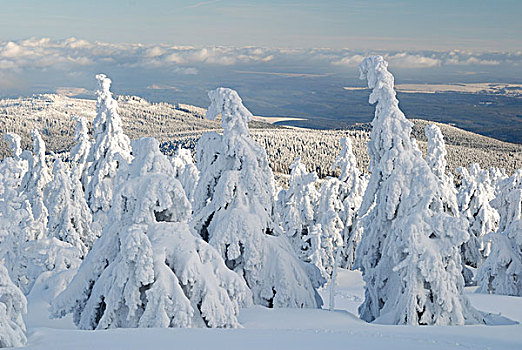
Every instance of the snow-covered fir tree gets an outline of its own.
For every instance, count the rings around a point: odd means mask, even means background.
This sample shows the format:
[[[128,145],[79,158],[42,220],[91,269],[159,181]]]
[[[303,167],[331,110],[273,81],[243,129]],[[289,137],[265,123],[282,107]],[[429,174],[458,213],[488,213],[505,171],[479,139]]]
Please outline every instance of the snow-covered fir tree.
[[[368,145],[371,175],[361,208],[364,232],[361,242],[357,249],[356,265],[361,268],[365,284],[365,301],[359,308],[361,318],[369,322],[392,324],[456,325],[482,322],[482,315],[472,308],[468,300],[463,296],[464,282],[462,275],[459,247],[468,237],[465,226],[448,204],[454,194],[447,193],[424,159],[416,144],[411,138],[412,123],[407,120],[399,108],[394,89],[394,79],[387,69],[387,62],[380,56],[374,56],[365,59],[360,65],[361,79],[367,79],[369,88],[373,89],[369,101],[377,104],[370,141]]]
[[[310,243],[307,237],[315,224],[315,211],[319,198],[319,193],[315,187],[318,180],[318,178],[315,172],[307,172],[306,166],[301,161],[299,156],[290,166],[289,188],[280,192],[278,196],[278,209],[279,215],[282,221],[282,228],[289,240],[299,258],[305,262],[309,262],[310,251]]]
[[[492,242],[491,251],[484,263],[480,266],[477,276],[479,287],[478,292],[522,296],[522,183],[522,169],[519,169],[510,177],[503,180],[499,183],[497,195],[491,202],[494,207],[497,208],[500,215],[499,227],[497,232],[487,236]]]
[[[0,263],[0,348],[9,347],[18,347],[26,345],[27,339],[25,334],[26,328],[23,318],[23,314],[27,312],[26,308],[27,302],[25,297],[18,287],[14,285],[10,278],[6,268]]]
[[[344,225],[340,215],[344,210],[344,206],[340,197],[342,191],[343,183],[336,178],[329,178],[321,184],[319,199],[317,206],[315,210],[316,216],[315,220],[317,224],[312,227],[312,231],[319,230],[320,246],[320,252],[316,252],[313,246],[311,247],[312,254],[318,254],[321,258],[320,264],[315,263],[320,269],[323,276],[329,279],[333,272],[335,263],[339,263],[336,259],[337,253],[341,254],[343,247],[343,242],[342,233]]]
[[[49,212],[49,218],[47,228],[49,237],[54,237],[75,247],[79,250],[79,254],[83,257],[91,247],[96,237],[90,227],[92,220],[92,216],[89,208],[86,202],[79,178],[75,176],[70,176],[68,167],[58,158],[56,157],[53,168],[53,180],[45,187],[45,205]]]
[[[362,226],[358,224],[358,213],[368,182],[367,176],[362,174],[357,167],[356,158],[353,152],[352,142],[351,138],[345,137],[340,140],[341,144],[341,152],[334,162],[334,169],[340,169],[339,181],[341,181],[339,196],[342,202],[343,208],[339,214],[343,224],[342,236],[344,249],[341,252],[340,266],[346,268],[351,268],[355,257],[355,252],[362,236]]]
[[[192,153],[190,149],[183,148],[179,145],[174,156],[170,158],[170,160],[174,168],[175,172],[175,177],[182,185],[189,200],[192,202],[194,195],[195,188],[199,178],[199,172],[196,166],[193,161],[192,157]]]
[[[220,252],[228,267],[243,277],[252,291],[255,303],[271,307],[317,307],[322,303],[315,289],[322,280],[315,265],[300,263],[286,237],[281,235],[277,226],[273,221],[274,199],[274,180],[272,171],[269,167],[265,150],[249,137],[248,122],[253,116],[243,105],[241,99],[235,91],[227,88],[219,88],[209,92],[211,103],[206,116],[212,120],[221,114],[221,120],[224,131],[222,136],[213,132],[204,134],[198,142],[196,156],[196,164],[201,173],[194,197],[194,225],[200,235]],[[315,282],[311,281],[309,275],[313,275]]]
[[[22,180],[19,191],[24,194],[30,205],[35,226],[33,226],[29,239],[36,239],[44,237],[45,235],[48,218],[48,211],[44,203],[44,197],[43,192],[44,188],[52,179],[50,171],[45,160],[45,144],[38,130],[33,129],[31,133],[33,140],[33,152],[25,151],[20,156],[28,161],[28,169]]]
[[[115,184],[114,180],[121,163],[128,163],[132,159],[130,147],[130,140],[123,132],[121,119],[117,110],[118,106],[116,100],[114,100],[110,91],[111,80],[103,74],[98,74],[96,77],[98,84],[96,110],[97,114],[94,123],[94,140],[87,159],[88,166],[87,171],[87,175],[88,183],[85,190],[87,202],[93,214],[93,229],[98,235],[107,222],[106,216],[111,206]]]
[[[23,177],[28,167],[27,161],[22,159],[21,156],[22,152],[20,144],[21,144],[21,139],[19,135],[11,133],[6,133],[3,138],[8,142],[12,153],[12,157],[5,157],[0,163],[0,202],[3,201],[17,193]]]
[[[485,235],[489,233],[497,230],[500,218],[497,210],[492,207],[490,203],[494,198],[495,189],[490,177],[490,171],[481,169],[479,165],[474,163],[468,169],[461,167],[456,170],[461,176],[461,184],[459,188],[458,197],[459,206],[462,216],[468,220],[468,231],[471,238],[461,246],[462,254],[464,263],[475,268],[480,266],[489,253],[489,245],[485,239]]]
[[[23,152],[21,157],[28,160],[28,170],[25,174],[19,187],[10,186],[9,191],[4,193],[0,202],[1,241],[0,248],[0,256],[3,260],[13,282],[26,294],[30,292],[34,284],[43,272],[58,272],[77,266],[79,259],[79,253],[68,244],[47,236],[48,211],[44,201],[44,187],[51,178],[45,160],[45,144],[37,131],[33,131],[34,145],[34,155],[27,151]],[[20,164],[20,158],[16,159],[20,153],[18,147],[15,145],[13,158],[6,158],[1,164]]]
[[[132,146],[134,159],[128,167],[122,167],[117,176],[121,178],[120,185],[116,187],[109,223],[84,260],[77,274],[64,292],[58,296],[52,307],[54,316],[62,316],[72,312],[75,324],[82,329],[102,329],[122,327],[233,327],[238,326],[237,317],[239,306],[248,305],[252,297],[250,291],[241,277],[227,268],[218,251],[192,232],[187,223],[192,209],[179,181],[173,178],[174,170],[168,159],[160,152],[158,143],[155,139],[147,138],[133,141]]]
[[[72,118],[76,121],[76,125],[74,133],[74,139],[76,143],[71,149],[70,154],[70,159],[73,165],[71,176],[82,182],[82,188],[86,188],[89,182],[87,174],[88,164],[87,160],[92,146],[92,143],[89,137],[88,133],[87,120],[83,117],[78,117],[76,116]]]

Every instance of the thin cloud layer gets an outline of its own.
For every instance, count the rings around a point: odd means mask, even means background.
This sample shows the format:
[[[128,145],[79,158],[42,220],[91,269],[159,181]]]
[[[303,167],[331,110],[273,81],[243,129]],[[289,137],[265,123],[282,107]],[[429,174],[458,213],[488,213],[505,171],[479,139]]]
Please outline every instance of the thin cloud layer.
[[[467,51],[429,52],[359,52],[348,50],[335,50],[323,48],[309,49],[291,49],[248,47],[205,47],[201,48],[182,46],[129,44],[118,44],[99,42],[94,42],[73,38],[58,41],[44,38],[18,41],[0,42],[0,70],[13,69],[54,67],[58,69],[106,64],[113,64],[123,67],[181,67],[175,72],[183,74],[197,74],[198,70],[192,66],[207,65],[212,66],[253,65],[273,65],[283,62],[303,62],[342,67],[356,67],[367,54],[383,54],[392,66],[399,68],[429,68],[443,66],[472,66],[510,64],[519,65],[522,61],[522,52],[506,53],[499,52],[491,53],[475,53]]]

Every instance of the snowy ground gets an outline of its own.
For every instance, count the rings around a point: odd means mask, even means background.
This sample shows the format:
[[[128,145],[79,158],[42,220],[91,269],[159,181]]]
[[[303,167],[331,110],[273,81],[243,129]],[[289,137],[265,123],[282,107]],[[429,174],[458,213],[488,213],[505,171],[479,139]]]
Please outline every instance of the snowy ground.
[[[29,299],[29,314],[27,319],[29,343],[26,349],[94,349],[98,350],[167,349],[307,349],[399,349],[403,350],[410,349],[522,349],[522,328],[521,324],[500,326],[424,327],[374,325],[365,323],[356,317],[357,309],[363,298],[363,284],[359,272],[340,271],[335,300],[335,311],[291,309],[269,309],[258,307],[242,310],[239,318],[244,329],[120,329],[104,331],[81,331],[75,329],[70,318],[59,320],[51,320],[47,318],[46,304],[38,299],[45,293],[35,293]],[[468,294],[474,306],[481,310],[503,315],[515,321],[522,322],[522,298],[502,296],[473,294],[470,288]],[[328,288],[322,292],[324,301],[328,301]]]

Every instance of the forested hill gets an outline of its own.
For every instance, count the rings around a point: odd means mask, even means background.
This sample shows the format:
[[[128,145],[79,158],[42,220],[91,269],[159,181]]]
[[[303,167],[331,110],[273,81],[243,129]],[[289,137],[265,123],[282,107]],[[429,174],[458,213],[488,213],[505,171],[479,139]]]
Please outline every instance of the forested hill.
[[[340,149],[339,138],[348,135],[352,137],[359,168],[364,171],[368,164],[368,156],[366,150],[366,143],[369,139],[370,124],[357,124],[347,130],[327,130],[293,129],[270,124],[259,120],[250,123],[252,137],[266,148],[272,170],[288,175],[288,168],[296,156],[301,156],[309,170],[315,170],[321,178],[335,173],[332,168],[332,164]],[[26,149],[30,148],[30,132],[34,127],[40,130],[50,152],[67,152],[73,144],[74,121],[70,120],[72,116],[83,116],[87,118],[90,129],[96,112],[95,100],[74,98],[53,94],[44,94],[31,97],[14,99],[4,99],[0,101],[0,132],[16,132],[22,136],[22,148]],[[132,139],[150,135],[160,141],[164,152],[171,153],[179,144],[192,149],[201,135],[207,131],[220,131],[220,121],[204,119],[205,109],[183,104],[151,103],[137,96],[121,96],[117,99],[125,133]],[[483,168],[490,166],[505,168],[508,175],[522,166],[522,145],[507,143],[456,128],[449,125],[437,123],[444,135],[448,152],[448,166],[453,173],[457,166],[468,166],[475,161]],[[426,148],[424,128],[429,122],[422,120],[414,120],[415,126],[412,134],[418,141],[424,152]],[[2,141],[0,148],[0,159],[7,155],[7,144]]]

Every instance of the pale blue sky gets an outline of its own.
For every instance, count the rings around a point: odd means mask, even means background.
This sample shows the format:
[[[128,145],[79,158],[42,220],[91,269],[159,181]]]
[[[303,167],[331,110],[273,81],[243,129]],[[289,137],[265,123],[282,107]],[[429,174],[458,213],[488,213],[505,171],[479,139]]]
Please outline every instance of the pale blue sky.
[[[71,37],[109,42],[162,43],[199,46],[208,45],[284,47],[319,47],[392,50],[457,49],[515,51],[522,49],[522,0],[449,0],[429,1],[417,0],[389,1],[380,0],[374,1],[327,0],[323,1],[292,1],[205,0],[201,1],[135,0],[48,0],[44,1],[14,0],[0,0],[0,41],[17,40],[32,37],[45,37],[60,39]]]

